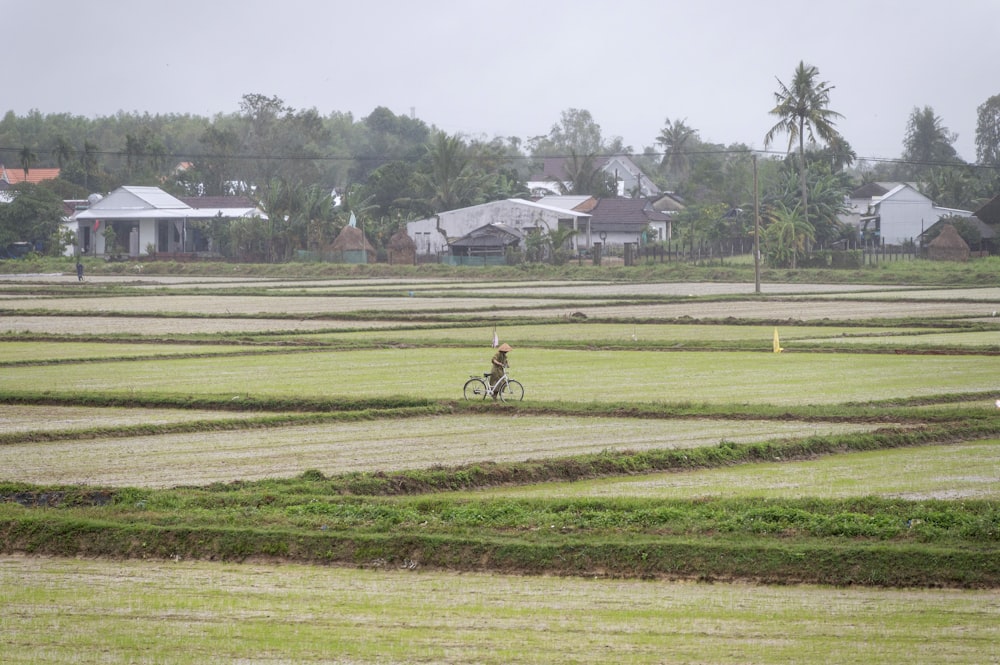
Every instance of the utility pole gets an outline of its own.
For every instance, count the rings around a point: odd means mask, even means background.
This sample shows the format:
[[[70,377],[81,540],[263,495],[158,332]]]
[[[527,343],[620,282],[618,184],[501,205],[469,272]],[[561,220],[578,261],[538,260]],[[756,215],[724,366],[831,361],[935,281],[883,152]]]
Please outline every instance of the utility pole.
[[[760,240],[759,236],[760,230],[759,205],[758,180],[758,171],[757,154],[752,154],[753,170],[754,210],[754,257],[755,279],[755,294],[761,294],[760,266]]]

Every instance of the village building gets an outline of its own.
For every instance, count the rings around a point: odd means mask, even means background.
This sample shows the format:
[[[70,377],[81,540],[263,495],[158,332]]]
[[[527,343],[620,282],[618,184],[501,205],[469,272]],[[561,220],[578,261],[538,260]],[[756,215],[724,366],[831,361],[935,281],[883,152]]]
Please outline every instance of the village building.
[[[68,222],[71,229],[75,225],[78,247],[83,254],[99,256],[114,255],[126,255],[133,258],[145,255],[210,256],[216,253],[210,237],[202,231],[200,222],[256,217],[266,219],[266,214],[245,197],[198,197],[179,199],[156,187],[138,186],[122,186],[103,198],[96,197],[84,208],[76,211]],[[114,237],[114,247],[108,246],[108,238]]]
[[[443,254],[449,250],[450,244],[477,229],[493,224],[509,227],[524,236],[536,231],[544,233],[558,229],[574,229],[570,250],[576,251],[590,248],[593,242],[590,225],[590,215],[582,212],[542,204],[522,199],[512,198],[444,212],[424,219],[411,221],[406,224],[407,234],[413,239],[418,255]]]

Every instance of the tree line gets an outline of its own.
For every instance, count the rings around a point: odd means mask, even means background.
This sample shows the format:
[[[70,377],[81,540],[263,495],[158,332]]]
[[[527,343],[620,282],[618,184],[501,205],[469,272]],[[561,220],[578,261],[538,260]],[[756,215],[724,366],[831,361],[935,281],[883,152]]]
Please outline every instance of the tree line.
[[[821,80],[817,68],[801,62],[787,83],[779,79],[772,113],[778,121],[764,139],[767,146],[785,134],[789,140],[787,157],[760,159],[758,190],[754,189],[754,152],[745,144],[721,145],[704,139],[685,119],[667,119],[652,145],[637,151],[617,137],[606,137],[587,109],[566,109],[546,134],[529,138],[450,135],[420,119],[379,107],[360,120],[347,113],[292,108],[279,98],[256,93],[243,95],[237,112],[206,117],[183,114],[120,113],[91,119],[69,114],[7,113],[0,122],[0,162],[8,168],[60,167],[60,182],[45,185],[61,200],[110,191],[120,185],[155,185],[177,196],[244,195],[253,198],[272,218],[267,229],[242,229],[243,238],[226,237],[227,250],[236,253],[247,236],[268,235],[264,260],[285,261],[298,249],[322,250],[355,213],[376,246],[383,246],[405,221],[452,209],[514,197],[528,197],[527,182],[544,157],[565,157],[568,184],[564,193],[615,196],[617,184],[600,170],[602,156],[628,154],[661,189],[675,193],[686,205],[674,226],[675,242],[720,248],[753,233],[753,216],[745,213],[759,194],[769,260],[791,265],[814,246],[826,246],[857,233],[839,223],[847,192],[870,181],[917,181],[930,197],[943,206],[972,209],[997,193],[1000,162],[1000,94],[979,106],[976,165],[964,164],[953,147],[956,138],[929,106],[914,109],[905,128],[901,159],[871,163],[859,160],[845,137],[835,130],[840,115],[831,106],[834,86]],[[0,208],[0,227],[10,227],[14,210]],[[0,243],[22,231],[0,228]]]

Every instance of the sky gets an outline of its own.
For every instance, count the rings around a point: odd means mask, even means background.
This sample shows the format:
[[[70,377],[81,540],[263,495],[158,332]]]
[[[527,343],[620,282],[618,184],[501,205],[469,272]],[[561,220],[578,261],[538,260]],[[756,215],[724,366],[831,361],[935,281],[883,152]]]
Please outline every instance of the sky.
[[[811,0],[509,0],[196,0],[0,0],[6,66],[0,82],[0,113],[64,113],[95,118],[122,112],[189,113],[209,117],[237,112],[243,94],[276,96],[297,110],[315,108],[321,115],[350,112],[358,121],[379,106],[417,118],[445,132],[473,138],[530,137],[547,134],[569,108],[589,111],[606,140],[617,136],[637,152],[652,145],[668,120],[684,120],[705,141],[764,149],[763,137],[778,119],[770,115],[779,81],[789,83],[800,60],[819,69],[819,79],[833,86],[828,107],[844,116],[835,125],[862,159],[889,159],[901,156],[907,122],[914,109],[930,106],[950,131],[959,134],[954,146],[962,158],[974,162],[977,107],[1000,92],[1000,0],[838,0],[822,3]],[[771,149],[787,150],[787,136],[780,136]]]

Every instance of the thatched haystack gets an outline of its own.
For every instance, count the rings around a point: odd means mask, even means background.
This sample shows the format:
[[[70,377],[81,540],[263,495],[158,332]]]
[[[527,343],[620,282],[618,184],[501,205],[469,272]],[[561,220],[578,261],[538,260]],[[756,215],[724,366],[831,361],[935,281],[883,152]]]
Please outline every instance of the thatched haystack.
[[[928,246],[928,259],[935,260],[968,261],[971,249],[952,224],[945,224],[940,233]]]
[[[335,251],[362,251],[375,252],[374,248],[359,228],[355,226],[345,226],[334,241],[332,248]]]
[[[389,264],[406,265],[411,265],[415,263],[416,259],[416,245],[412,238],[409,236],[404,228],[398,231],[390,237],[387,246]]]
[[[375,249],[357,226],[345,226],[334,241],[331,247],[334,254],[340,257],[340,260],[350,263],[366,263],[375,261]]]

